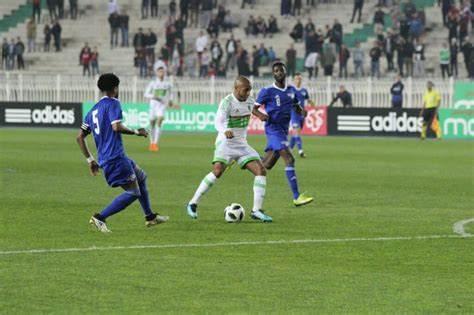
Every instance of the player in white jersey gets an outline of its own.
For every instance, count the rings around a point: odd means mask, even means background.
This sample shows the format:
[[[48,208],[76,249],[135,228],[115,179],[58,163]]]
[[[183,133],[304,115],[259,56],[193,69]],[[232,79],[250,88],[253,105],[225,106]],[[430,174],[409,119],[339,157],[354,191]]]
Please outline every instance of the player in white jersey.
[[[173,96],[171,83],[165,76],[165,70],[163,67],[159,67],[156,71],[157,75],[156,79],[150,82],[145,90],[144,97],[150,100],[150,108],[149,112],[150,124],[150,145],[149,147],[150,151],[158,151],[159,147],[158,143],[161,134],[162,124],[165,118],[166,107],[172,107]]]
[[[254,104],[254,100],[249,97],[252,87],[250,82],[247,77],[239,76],[234,83],[234,89],[233,93],[227,96],[220,102],[216,117],[215,126],[218,132],[213,162],[213,170],[204,177],[194,195],[187,206],[187,212],[190,217],[194,219],[198,218],[197,207],[198,201],[215,183],[223,174],[230,163],[236,161],[242,169],[247,169],[255,175],[253,190],[254,190],[254,202],[251,214],[251,218],[265,222],[271,222],[272,218],[263,212],[262,206],[266,188],[266,171],[260,159],[259,155],[247,142],[247,129]]]

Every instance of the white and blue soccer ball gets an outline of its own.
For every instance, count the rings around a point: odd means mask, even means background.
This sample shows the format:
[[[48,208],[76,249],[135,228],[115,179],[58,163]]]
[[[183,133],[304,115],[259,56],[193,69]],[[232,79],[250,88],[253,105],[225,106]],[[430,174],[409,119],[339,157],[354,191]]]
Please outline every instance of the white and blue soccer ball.
[[[224,216],[225,220],[229,223],[235,223],[239,222],[243,220],[245,216],[245,211],[241,204],[236,203],[232,203],[224,209]]]

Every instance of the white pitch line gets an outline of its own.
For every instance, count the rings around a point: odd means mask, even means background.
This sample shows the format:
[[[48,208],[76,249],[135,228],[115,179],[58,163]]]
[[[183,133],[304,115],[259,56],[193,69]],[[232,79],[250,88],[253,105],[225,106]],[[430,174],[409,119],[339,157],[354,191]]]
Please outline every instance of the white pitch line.
[[[458,234],[461,236],[465,237],[469,237],[474,236],[473,234],[465,232],[464,228],[464,224],[465,225],[471,222],[474,222],[474,218],[470,218],[472,219],[468,219],[457,222],[453,225],[453,229],[454,233]]]
[[[349,238],[327,239],[314,239],[292,240],[280,240],[258,241],[229,242],[215,243],[208,243],[172,244],[142,245],[122,246],[100,247],[95,246],[82,248],[69,248],[47,249],[34,249],[26,250],[4,251],[0,251],[0,255],[40,254],[46,253],[69,252],[101,251],[114,250],[147,249],[187,248],[204,248],[213,247],[236,246],[259,245],[293,244],[327,243],[361,242],[392,241],[415,240],[442,239],[461,238],[466,238],[474,236],[474,235],[467,235],[463,236],[457,235],[429,235],[427,236],[411,236],[364,238]]]

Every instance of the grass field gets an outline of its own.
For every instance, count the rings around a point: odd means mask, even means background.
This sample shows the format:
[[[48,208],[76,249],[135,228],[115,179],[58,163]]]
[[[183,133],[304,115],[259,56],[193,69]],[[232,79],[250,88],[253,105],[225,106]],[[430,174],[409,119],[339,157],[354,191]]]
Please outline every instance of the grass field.
[[[147,139],[124,136],[127,153],[148,173],[148,186],[155,209],[171,217],[169,223],[147,230],[138,202],[107,221],[113,233],[101,234],[88,225],[89,216],[107,205],[120,191],[106,187],[104,179],[89,177],[86,163],[75,142],[76,131],[0,129],[1,184],[0,251],[0,313],[285,313],[474,313],[474,237],[456,237],[452,226],[458,221],[474,218],[474,142],[365,138],[304,138],[308,160],[298,159],[296,167],[301,189],[316,197],[316,204],[294,209],[281,162],[269,173],[265,209],[275,218],[272,224],[263,224],[246,219],[240,224],[226,224],[223,218],[223,209],[229,202],[240,202],[249,212],[252,201],[252,175],[235,167],[220,180],[199,204],[200,217],[196,222],[188,219],[184,208],[203,176],[209,172],[213,150],[214,134],[164,134],[160,153],[152,154],[147,151]],[[261,152],[264,145],[263,137],[250,137],[250,143]],[[466,232],[474,233],[474,222],[465,225]],[[34,249],[46,249],[42,252],[22,252]],[[80,251],[50,251],[73,248]]]

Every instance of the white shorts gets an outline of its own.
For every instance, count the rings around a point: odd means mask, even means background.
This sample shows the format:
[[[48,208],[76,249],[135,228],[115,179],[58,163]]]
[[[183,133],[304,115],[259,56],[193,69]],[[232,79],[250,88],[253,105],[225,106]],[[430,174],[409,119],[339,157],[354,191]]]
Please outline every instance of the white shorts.
[[[260,161],[261,159],[258,153],[249,145],[245,142],[237,143],[229,143],[225,140],[221,140],[216,143],[216,146],[214,156],[212,163],[221,162],[228,165],[233,161],[237,161],[241,169],[245,169],[247,164],[252,161]]]
[[[152,105],[150,103],[149,119],[151,120],[155,120],[160,117],[165,117],[166,107],[166,105],[164,104],[158,103],[157,105],[156,103]]]

